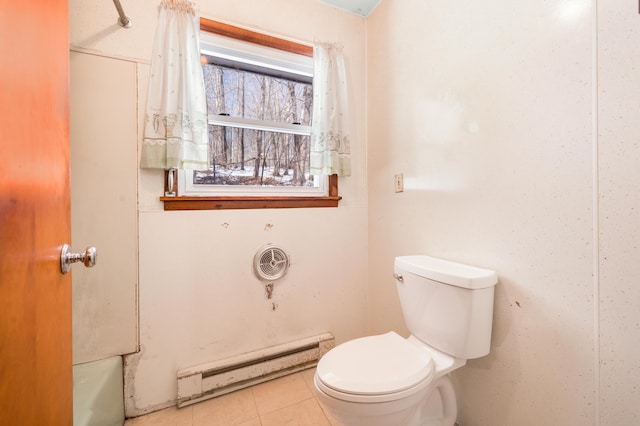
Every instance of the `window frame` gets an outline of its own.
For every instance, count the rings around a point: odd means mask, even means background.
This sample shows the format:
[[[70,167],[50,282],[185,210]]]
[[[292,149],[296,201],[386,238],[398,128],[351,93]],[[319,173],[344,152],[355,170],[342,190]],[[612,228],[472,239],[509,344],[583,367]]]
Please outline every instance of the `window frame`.
[[[327,194],[306,196],[293,195],[235,195],[231,196],[219,195],[208,195],[186,196],[179,194],[178,174],[171,170],[166,170],[164,176],[165,195],[159,198],[164,204],[164,210],[206,210],[239,209],[290,208],[337,207],[341,198],[338,193],[338,175],[332,175],[328,177],[327,188]],[[289,52],[313,57],[313,47],[311,46],[256,32],[243,28],[204,18],[200,18],[200,30],[227,37]]]

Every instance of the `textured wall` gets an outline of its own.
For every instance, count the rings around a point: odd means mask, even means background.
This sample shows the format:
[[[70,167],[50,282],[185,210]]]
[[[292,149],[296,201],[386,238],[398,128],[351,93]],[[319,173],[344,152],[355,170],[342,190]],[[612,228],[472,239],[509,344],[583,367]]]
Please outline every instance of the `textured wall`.
[[[640,180],[640,127],[637,122],[640,111],[640,81],[637,71],[640,67],[640,16],[637,5],[632,2],[598,2],[598,90],[599,214],[600,256],[599,322],[600,392],[599,406],[601,425],[636,424],[640,416],[640,309],[638,303],[640,299]]]
[[[592,2],[581,0],[558,0],[544,3],[529,1],[516,4],[502,1],[450,3],[437,1],[411,7],[405,2],[384,1],[368,20],[369,142],[370,331],[377,332],[390,328],[406,331],[390,279],[392,257],[397,254],[427,253],[498,270],[500,280],[496,294],[492,351],[486,358],[475,360],[454,375],[459,399],[459,424],[464,426],[557,425],[610,425],[635,424],[640,416],[640,397],[637,385],[640,379],[640,331],[638,247],[640,243],[639,128],[635,123],[640,109],[639,66],[640,16],[633,2]],[[393,173],[405,172],[406,193],[393,194]]]

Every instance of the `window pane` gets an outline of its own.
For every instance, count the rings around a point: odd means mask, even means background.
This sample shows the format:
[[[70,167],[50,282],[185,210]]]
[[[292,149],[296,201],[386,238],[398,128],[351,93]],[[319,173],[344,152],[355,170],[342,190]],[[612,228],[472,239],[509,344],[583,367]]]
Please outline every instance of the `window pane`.
[[[194,184],[243,185],[272,186],[314,186],[313,177],[308,175],[309,165],[309,136],[221,126],[209,125],[209,134],[212,170],[194,172]]]
[[[309,136],[209,124],[209,135],[212,169],[194,173],[194,184],[208,184],[258,186],[314,186],[313,177],[308,175],[309,165]],[[290,78],[215,64],[204,64],[203,69],[207,94],[208,114],[220,115],[289,124],[294,123],[309,126],[311,121],[312,99],[312,84]]]
[[[203,68],[207,97],[208,113],[216,115],[229,115],[229,116],[307,125],[311,124],[312,84],[250,71],[212,64],[204,64]]]

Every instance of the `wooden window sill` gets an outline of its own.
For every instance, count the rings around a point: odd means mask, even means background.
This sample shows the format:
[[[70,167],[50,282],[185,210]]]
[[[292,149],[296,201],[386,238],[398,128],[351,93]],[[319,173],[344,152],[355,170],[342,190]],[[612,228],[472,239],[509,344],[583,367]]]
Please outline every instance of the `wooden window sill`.
[[[294,196],[254,196],[250,197],[242,196],[179,196],[163,196],[159,198],[164,204],[164,211],[175,210],[213,210],[238,209],[294,208],[338,207],[338,203],[342,197],[338,195],[338,176],[334,174],[328,177],[328,196],[310,196],[306,197]],[[177,179],[174,179],[171,191],[177,194]],[[168,171],[165,171],[165,193],[169,191],[167,175]]]
[[[176,197],[160,197],[160,200],[164,202],[164,210],[212,210],[235,209],[254,209],[277,208],[304,208],[327,207],[338,207],[338,203],[341,198],[340,196],[312,197],[287,197],[277,196],[255,197],[244,197],[222,196],[218,197],[204,196],[178,196]]]

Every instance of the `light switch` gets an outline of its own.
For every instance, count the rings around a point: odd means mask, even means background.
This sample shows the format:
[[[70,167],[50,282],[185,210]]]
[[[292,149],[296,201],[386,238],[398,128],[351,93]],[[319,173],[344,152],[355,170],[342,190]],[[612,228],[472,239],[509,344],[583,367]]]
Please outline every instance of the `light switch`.
[[[402,192],[404,191],[403,174],[401,173],[397,174],[395,174],[395,192],[397,193]]]

